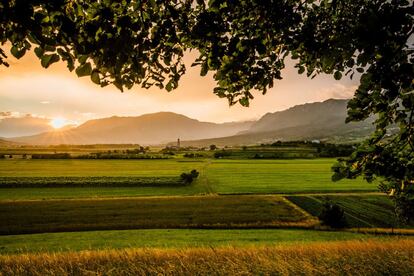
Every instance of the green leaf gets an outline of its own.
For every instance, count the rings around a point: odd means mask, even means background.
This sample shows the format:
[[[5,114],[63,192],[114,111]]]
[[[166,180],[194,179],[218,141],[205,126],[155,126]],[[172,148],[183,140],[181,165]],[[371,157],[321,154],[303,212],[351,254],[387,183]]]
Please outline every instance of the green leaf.
[[[49,55],[43,55],[41,58],[41,65],[45,68],[47,68],[52,64],[60,60],[60,57],[56,54],[53,54]]]
[[[201,69],[200,76],[206,76],[208,72],[208,67],[207,63],[203,63],[201,66]]]
[[[16,46],[14,46],[11,48],[11,52],[14,57],[18,59],[20,59],[23,55],[24,57],[25,51],[26,53],[26,48],[21,49],[23,50],[18,50],[20,49]]]
[[[35,53],[38,58],[41,58],[43,56],[44,52],[44,50],[40,47],[36,47],[34,50]]]
[[[121,80],[116,80],[112,83],[122,92],[123,92],[123,85]]]
[[[91,75],[92,71],[92,68],[90,63],[88,62],[84,64],[79,66],[75,71],[78,77],[81,77]]]
[[[94,70],[91,75],[91,79],[94,83],[98,84],[102,83],[100,81],[100,76],[98,71]]]
[[[335,81],[336,80],[340,80],[342,77],[342,73],[340,71],[336,71],[334,74]]]
[[[79,63],[81,64],[85,64],[88,57],[87,55],[79,55],[78,58]]]
[[[239,98],[239,102],[242,106],[247,107],[249,106],[249,98],[245,97],[244,97],[240,99]]]
[[[166,87],[165,87],[168,92],[172,91],[174,88],[174,84],[172,80],[171,80],[167,83]]]

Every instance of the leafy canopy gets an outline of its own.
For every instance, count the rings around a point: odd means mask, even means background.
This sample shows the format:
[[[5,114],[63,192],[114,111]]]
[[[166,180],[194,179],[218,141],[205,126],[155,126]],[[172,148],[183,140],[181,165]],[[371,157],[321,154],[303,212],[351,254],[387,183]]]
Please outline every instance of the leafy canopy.
[[[298,73],[313,77],[320,73],[332,74],[338,80],[345,76],[353,77],[355,73],[361,74],[360,84],[348,107],[348,121],[363,120],[372,115],[377,116],[375,133],[356,150],[350,158],[339,162],[335,167],[335,179],[346,177],[352,178],[362,175],[368,180],[381,176],[384,181],[383,190],[394,195],[403,195],[408,202],[413,199],[414,150],[413,33],[414,10],[412,1],[398,0],[214,0],[207,1],[173,0],[169,1],[153,0],[91,1],[69,0],[12,0],[0,2],[0,40],[3,45],[8,42],[12,45],[10,53],[20,59],[32,47],[44,68],[61,60],[80,77],[89,76],[93,82],[102,86],[112,84],[121,90],[139,84],[146,89],[154,85],[169,91],[176,89],[185,69],[182,58],[186,50],[198,50],[198,57],[192,66],[199,66],[202,77],[212,71],[216,86],[214,93],[220,97],[227,98],[230,104],[248,106],[253,97],[252,91],[257,90],[264,94],[281,76],[287,57],[295,60]],[[8,66],[5,49],[0,49],[0,64]]]

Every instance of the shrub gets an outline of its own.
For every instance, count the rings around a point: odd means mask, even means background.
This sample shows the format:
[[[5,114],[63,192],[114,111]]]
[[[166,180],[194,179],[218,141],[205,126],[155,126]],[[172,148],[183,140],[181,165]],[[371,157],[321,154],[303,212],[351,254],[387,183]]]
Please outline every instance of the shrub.
[[[327,225],[333,228],[342,228],[346,226],[346,220],[344,214],[344,210],[338,205],[330,201],[327,201],[323,204],[321,214],[320,213],[319,218],[323,223],[323,224]]]
[[[214,154],[214,158],[222,158],[227,157],[232,155],[233,154],[229,151],[222,150],[218,152],[215,152]]]
[[[181,176],[180,175],[182,181],[186,184],[190,184],[198,177],[199,173],[197,170],[193,169],[190,173],[182,173]]]
[[[213,144],[209,146],[209,148],[212,152],[213,151],[217,149],[217,146]]]

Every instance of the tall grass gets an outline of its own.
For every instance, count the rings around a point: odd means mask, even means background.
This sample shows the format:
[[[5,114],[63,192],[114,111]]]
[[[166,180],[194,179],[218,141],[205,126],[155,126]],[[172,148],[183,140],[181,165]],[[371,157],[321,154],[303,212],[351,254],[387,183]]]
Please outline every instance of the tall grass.
[[[414,268],[414,241],[397,239],[389,242],[379,241],[357,241],[347,242],[317,243],[305,245],[239,248],[234,247],[220,248],[157,249],[138,249],[102,251],[85,251],[78,253],[39,254],[28,254],[4,256],[0,256],[0,274],[7,275],[248,275],[252,274],[259,275],[412,275]]]

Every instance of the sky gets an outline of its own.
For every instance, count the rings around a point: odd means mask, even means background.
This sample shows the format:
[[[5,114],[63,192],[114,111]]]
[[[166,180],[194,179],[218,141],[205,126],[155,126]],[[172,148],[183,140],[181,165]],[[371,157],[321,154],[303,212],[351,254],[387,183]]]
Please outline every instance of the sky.
[[[293,66],[293,62],[289,62],[286,69],[282,73],[283,80],[275,81],[275,85],[265,96],[258,92],[254,93],[255,97],[248,108],[237,105],[230,107],[226,99],[220,99],[212,93],[215,83],[210,72],[206,77],[199,76],[200,68],[189,66],[195,58],[195,53],[188,53],[184,59],[187,65],[187,72],[182,78],[177,89],[171,92],[154,87],[148,90],[137,86],[122,93],[113,86],[103,88],[91,82],[89,77],[78,78],[74,72],[69,72],[63,62],[56,63],[47,69],[42,68],[38,59],[33,53],[29,53],[19,60],[14,59],[9,53],[8,61],[11,67],[0,66],[0,114],[8,114],[13,117],[30,116],[43,118],[75,124],[80,124],[90,119],[114,116],[136,116],[144,114],[165,111],[176,112],[201,121],[218,122],[242,121],[258,119],[266,113],[284,110],[295,105],[321,101],[331,98],[343,99],[352,97],[358,83],[357,77],[352,81],[345,77],[340,81],[335,81],[331,75],[320,75],[312,80],[304,75],[299,75]]]

